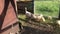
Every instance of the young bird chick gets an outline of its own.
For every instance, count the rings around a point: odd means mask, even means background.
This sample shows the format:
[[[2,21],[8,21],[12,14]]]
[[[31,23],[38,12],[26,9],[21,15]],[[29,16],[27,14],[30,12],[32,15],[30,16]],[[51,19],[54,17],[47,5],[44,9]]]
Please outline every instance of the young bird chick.
[[[60,25],[60,20],[57,20],[57,24]]]
[[[52,20],[52,17],[50,16],[47,17],[49,18],[47,19]]]
[[[45,19],[42,14],[38,16],[38,20],[44,22],[45,22]]]

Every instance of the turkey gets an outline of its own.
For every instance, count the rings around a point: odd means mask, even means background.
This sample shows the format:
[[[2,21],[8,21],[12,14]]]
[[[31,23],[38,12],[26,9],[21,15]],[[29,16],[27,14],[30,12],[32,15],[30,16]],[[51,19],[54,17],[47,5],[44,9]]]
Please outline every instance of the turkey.
[[[45,19],[42,14],[38,15],[33,14],[30,12],[28,12],[26,6],[25,8],[25,14],[28,19],[33,19],[37,21],[41,21],[45,22]]]
[[[25,6],[25,13],[27,18],[31,18],[32,14],[31,12],[27,11],[27,8]]]
[[[45,22],[45,19],[41,13],[40,15],[38,15],[36,16],[36,20],[39,21]]]

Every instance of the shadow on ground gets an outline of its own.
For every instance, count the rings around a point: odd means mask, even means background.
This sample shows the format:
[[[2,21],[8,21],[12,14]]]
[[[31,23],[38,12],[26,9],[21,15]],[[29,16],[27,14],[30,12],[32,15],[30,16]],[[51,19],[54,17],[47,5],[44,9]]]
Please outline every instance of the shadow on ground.
[[[52,34],[52,32],[42,31],[38,29],[32,28],[27,26],[23,26],[24,29],[21,31],[21,34]]]

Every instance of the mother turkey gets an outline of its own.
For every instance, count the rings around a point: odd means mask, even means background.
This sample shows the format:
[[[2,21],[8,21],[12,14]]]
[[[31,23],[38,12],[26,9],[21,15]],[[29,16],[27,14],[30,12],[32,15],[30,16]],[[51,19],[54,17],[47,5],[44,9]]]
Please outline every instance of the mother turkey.
[[[28,19],[35,19],[37,21],[41,21],[45,22],[45,19],[42,14],[38,15],[32,14],[31,12],[27,11],[27,8],[25,6],[25,14]]]

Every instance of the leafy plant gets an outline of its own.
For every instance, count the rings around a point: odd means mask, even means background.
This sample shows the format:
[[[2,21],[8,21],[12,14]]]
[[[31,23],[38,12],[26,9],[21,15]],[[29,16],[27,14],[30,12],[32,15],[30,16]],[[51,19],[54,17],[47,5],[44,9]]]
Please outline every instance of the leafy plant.
[[[57,1],[34,1],[34,6],[35,10],[34,13],[36,14],[40,14],[40,13],[46,16],[50,15],[51,16],[58,16],[59,8],[59,2]]]

